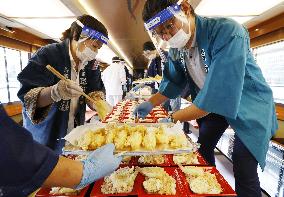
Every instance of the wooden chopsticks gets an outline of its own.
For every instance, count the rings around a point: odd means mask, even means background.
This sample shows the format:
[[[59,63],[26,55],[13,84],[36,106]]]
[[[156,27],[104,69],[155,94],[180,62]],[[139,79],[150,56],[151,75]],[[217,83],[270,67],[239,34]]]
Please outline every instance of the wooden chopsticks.
[[[71,81],[63,76],[63,75],[50,65],[48,65],[45,67],[60,79],[66,81]],[[83,92],[82,91],[82,95],[89,100],[95,104],[98,102],[96,101],[92,98]]]

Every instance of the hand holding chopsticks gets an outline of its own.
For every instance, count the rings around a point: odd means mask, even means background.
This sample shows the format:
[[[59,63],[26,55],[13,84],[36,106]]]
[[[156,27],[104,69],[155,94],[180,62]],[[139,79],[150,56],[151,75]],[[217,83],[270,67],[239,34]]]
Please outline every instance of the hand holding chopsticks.
[[[51,66],[49,65],[48,65],[45,67],[60,79],[62,80],[62,82],[61,81],[57,84],[56,84],[54,89],[51,91],[53,91],[56,93],[51,93],[51,95],[55,95],[52,97],[56,97],[59,99],[55,99],[56,101],[59,100],[64,99],[66,100],[73,96],[72,94],[78,94],[74,96],[78,96],[82,95],[90,101],[96,106],[96,110],[98,113],[99,117],[101,120],[105,118],[108,113],[109,113],[111,109],[107,103],[103,100],[95,100],[91,97],[83,92],[83,89],[78,85],[72,81],[64,77],[64,76]],[[61,89],[61,91],[61,95],[57,93],[57,95],[55,89],[56,90],[60,89],[58,86],[61,83],[64,84],[62,86],[63,87],[65,87],[65,90],[63,89]],[[73,91],[66,91],[66,90],[68,87]],[[71,94],[67,95],[63,95],[69,92]],[[66,84],[65,84],[62,83],[68,83]],[[60,90],[59,91],[56,91],[59,92]]]
[[[85,97],[89,100],[94,103],[96,103],[96,101],[89,96],[83,92],[82,87],[80,90],[78,87],[74,87],[77,85],[74,82],[64,77],[64,76],[51,66],[49,65],[48,65],[45,67],[60,79],[68,83],[69,84],[65,84],[67,88],[68,87],[72,88],[73,91],[74,89],[73,93],[76,93],[76,91]],[[63,97],[62,99],[64,99]]]

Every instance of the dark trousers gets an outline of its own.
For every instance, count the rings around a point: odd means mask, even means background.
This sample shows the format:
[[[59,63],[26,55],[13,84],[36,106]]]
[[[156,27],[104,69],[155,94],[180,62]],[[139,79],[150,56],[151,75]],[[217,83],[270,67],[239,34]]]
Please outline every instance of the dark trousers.
[[[261,197],[261,192],[259,180],[257,172],[257,167],[258,163],[251,153],[248,150],[238,137],[235,134],[234,146],[232,155],[234,176],[235,176],[235,190],[239,197]],[[210,165],[215,165],[214,150],[218,142],[222,135],[229,126],[225,118],[219,115],[211,113],[206,116],[202,118],[197,120],[199,127],[199,136],[198,141],[201,145],[199,151],[205,159]]]

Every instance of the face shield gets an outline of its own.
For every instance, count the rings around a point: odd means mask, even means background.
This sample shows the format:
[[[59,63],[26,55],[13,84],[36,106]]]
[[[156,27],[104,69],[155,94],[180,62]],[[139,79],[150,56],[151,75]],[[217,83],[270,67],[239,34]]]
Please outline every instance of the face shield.
[[[94,60],[97,54],[99,49],[101,48],[103,44],[108,44],[108,38],[100,32],[97,31],[87,26],[84,26],[78,19],[76,22],[82,29],[79,39],[77,42],[77,47],[76,54],[78,58],[82,61],[89,61]]]
[[[158,52],[159,52],[162,59],[161,52],[165,51],[165,47],[176,48],[182,48],[186,45],[189,40],[191,36],[190,29],[190,22],[187,17],[183,12],[180,5],[181,1],[178,3],[170,6],[158,13],[144,24],[147,31]]]

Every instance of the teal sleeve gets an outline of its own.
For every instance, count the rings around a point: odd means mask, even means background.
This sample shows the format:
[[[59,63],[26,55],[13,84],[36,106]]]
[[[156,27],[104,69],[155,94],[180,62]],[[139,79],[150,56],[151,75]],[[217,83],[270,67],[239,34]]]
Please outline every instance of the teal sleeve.
[[[214,41],[218,43],[213,44],[212,59],[211,63],[209,67],[209,71],[205,81],[204,87],[201,89],[193,103],[198,107],[208,112],[216,113],[229,118],[235,119],[237,115],[240,103],[244,81],[245,70],[246,66],[246,59],[249,48],[248,47],[248,37],[236,34],[232,36],[224,37],[219,31],[219,34]]]
[[[163,74],[163,78],[160,85],[159,89],[159,93],[160,93],[168,98],[172,99],[178,97],[181,93],[185,87],[186,83],[186,77],[181,64],[177,61],[172,61],[169,57],[169,60],[167,64],[165,64]]]

